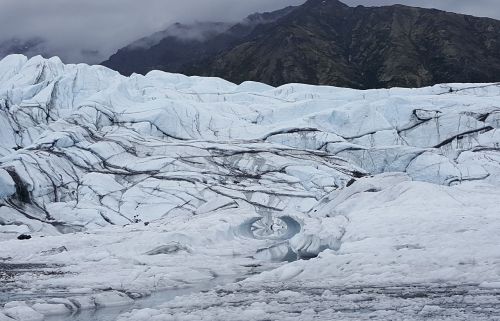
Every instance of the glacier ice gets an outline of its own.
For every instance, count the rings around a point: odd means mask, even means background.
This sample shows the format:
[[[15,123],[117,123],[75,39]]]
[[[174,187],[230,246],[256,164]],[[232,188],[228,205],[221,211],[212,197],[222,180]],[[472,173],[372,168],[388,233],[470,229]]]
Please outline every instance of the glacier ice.
[[[249,81],[238,85],[216,78],[190,77],[156,71],[127,78],[102,66],[64,65],[59,59],[13,55],[0,60],[0,266],[9,267],[7,292],[13,295],[0,300],[0,305],[21,296],[20,305],[4,305],[0,317],[19,319],[66,311],[124,304],[157,291],[190,286],[226,276],[243,275],[245,280],[212,292],[181,298],[165,307],[123,315],[122,320],[189,318],[190,308],[209,309],[222,320],[287,317],[328,319],[328,314],[313,304],[301,311],[309,316],[295,315],[289,306],[298,304],[291,292],[312,300],[337,298],[337,292],[348,287],[373,289],[377,310],[386,305],[392,294],[377,289],[388,286],[410,292],[408,285],[427,286],[452,286],[461,294],[493,288],[500,280],[500,132],[500,84],[444,84],[418,89],[355,90],[343,88],[289,84],[277,88]],[[415,301],[406,308],[429,316],[440,312],[428,307],[437,301]],[[230,294],[252,298],[248,306],[229,308]],[[16,264],[42,264],[32,269],[11,268]],[[15,238],[22,233],[33,235],[32,240],[20,241]],[[342,304],[348,305],[358,299],[343,295]],[[498,297],[485,290],[485,296],[498,303]],[[262,291],[262,301],[250,294]],[[49,298],[37,298],[42,291]],[[477,319],[489,316],[478,312]],[[471,318],[466,312],[457,317]]]

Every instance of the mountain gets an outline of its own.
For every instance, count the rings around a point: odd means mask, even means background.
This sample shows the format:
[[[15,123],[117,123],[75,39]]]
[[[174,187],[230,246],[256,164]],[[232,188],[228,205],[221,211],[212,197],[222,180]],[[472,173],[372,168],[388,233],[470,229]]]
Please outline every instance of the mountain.
[[[103,64],[127,75],[133,72],[144,73],[154,68],[193,75],[218,76],[234,82],[253,80],[273,85],[279,85],[293,82],[350,87],[361,89],[398,86],[405,87],[417,87],[446,82],[500,82],[500,21],[441,11],[397,5],[380,7],[350,7],[336,0],[309,0],[303,5],[290,8],[277,14],[268,13],[276,18],[260,22],[242,32],[235,32],[233,28],[202,41],[198,41],[164,38],[161,45],[143,49],[139,52],[123,48]]]
[[[182,72],[182,66],[204,59],[213,55],[223,48],[226,48],[224,42],[208,41],[229,28],[225,23],[198,23],[191,25],[177,23],[163,31],[153,34],[152,36],[143,38],[120,50],[109,58],[110,59],[102,64],[120,71],[122,74],[129,75],[134,72],[144,74],[152,70],[159,69],[168,70],[172,72]]]
[[[364,91],[335,87],[289,84],[277,88],[249,81],[239,85],[217,78],[193,77],[156,71],[126,77],[103,66],[65,65],[59,59],[11,55],[0,62],[0,321],[51,320],[65,320],[72,314],[87,320],[149,321],[156,320],[446,320],[490,320],[500,314],[499,279],[500,253],[500,84],[446,84],[417,89],[394,88]]]
[[[242,22],[234,25],[220,22],[199,22],[187,25],[187,24],[176,23],[164,30],[139,40],[119,50],[106,61],[101,64],[119,71],[126,76],[135,73],[145,74],[152,70],[166,70],[172,72],[188,73],[186,68],[200,62],[215,56],[220,52],[234,47],[253,31],[256,26],[274,21],[291,11],[293,7],[288,7],[271,13],[255,14],[249,16]]]

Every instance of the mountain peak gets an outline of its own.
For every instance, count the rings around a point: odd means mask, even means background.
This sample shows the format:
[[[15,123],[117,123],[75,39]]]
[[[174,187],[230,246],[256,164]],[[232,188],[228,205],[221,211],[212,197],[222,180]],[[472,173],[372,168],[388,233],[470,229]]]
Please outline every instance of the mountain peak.
[[[295,13],[294,17],[301,19],[300,17],[305,15],[309,16],[311,15],[315,17],[321,17],[329,19],[333,17],[340,17],[345,15],[351,8],[347,5],[340,1],[336,0],[309,0],[298,8]]]
[[[316,7],[320,6],[328,8],[348,8],[350,7],[346,4],[338,0],[309,0],[302,6],[305,7]]]

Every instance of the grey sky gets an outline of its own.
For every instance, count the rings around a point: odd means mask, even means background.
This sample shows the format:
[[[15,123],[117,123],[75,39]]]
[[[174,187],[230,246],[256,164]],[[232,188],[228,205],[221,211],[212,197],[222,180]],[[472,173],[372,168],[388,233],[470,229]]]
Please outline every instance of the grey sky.
[[[136,39],[162,29],[174,22],[211,21],[236,21],[256,11],[268,11],[305,2],[305,0],[249,0],[245,1],[233,0],[0,0],[0,41],[16,37],[17,38],[43,37],[49,42],[45,45],[53,52],[61,56],[67,62],[97,62],[104,59],[121,47]],[[415,6],[440,8],[444,10],[491,17],[500,19],[500,0],[345,0],[344,2],[352,6],[360,4],[367,6],[384,5],[398,3]],[[81,51],[99,51],[92,56],[84,55]]]

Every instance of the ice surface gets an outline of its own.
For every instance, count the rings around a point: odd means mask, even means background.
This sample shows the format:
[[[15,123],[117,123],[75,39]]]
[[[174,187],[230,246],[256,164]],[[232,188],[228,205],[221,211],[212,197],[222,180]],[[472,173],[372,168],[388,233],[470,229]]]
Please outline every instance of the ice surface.
[[[0,169],[0,198],[5,198],[13,195],[16,191],[15,187],[15,183],[12,178],[6,170]]]
[[[191,77],[154,71],[145,76],[124,77],[102,66],[65,65],[58,59],[12,55],[0,61],[0,275],[0,320],[36,320],[52,314],[70,314],[82,310],[130,304],[133,300],[156,292],[191,287],[229,277],[243,281],[210,292],[177,298],[166,306],[126,313],[121,320],[201,320],[201,310],[208,320],[282,320],[398,318],[499,319],[498,285],[500,281],[500,84],[445,84],[419,89],[354,90],[343,88],[290,84],[277,88],[249,81],[238,85],[216,78]],[[30,240],[17,240],[20,233],[32,236]]]

